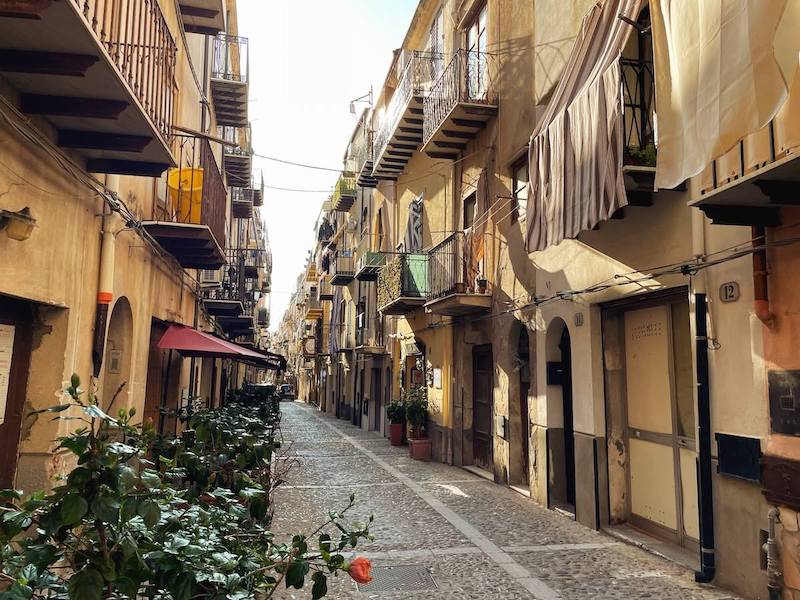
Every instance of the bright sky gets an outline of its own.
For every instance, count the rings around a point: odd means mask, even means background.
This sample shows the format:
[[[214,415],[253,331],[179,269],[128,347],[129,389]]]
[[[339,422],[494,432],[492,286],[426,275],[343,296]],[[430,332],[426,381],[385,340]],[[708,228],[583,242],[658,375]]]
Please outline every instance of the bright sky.
[[[390,65],[393,49],[400,47],[418,0],[238,0],[240,35],[250,38],[250,119],[253,125],[253,152],[292,161],[341,169],[343,155],[359,114],[366,104],[358,103],[356,116],[350,114],[349,101],[367,93],[372,84],[377,94]],[[273,257],[271,312],[271,331],[277,329],[314,239],[313,229],[326,193],[299,193],[267,189],[262,214],[266,220]],[[337,178],[336,173],[306,169],[255,158],[254,167],[263,171],[265,186],[319,190],[331,189]]]

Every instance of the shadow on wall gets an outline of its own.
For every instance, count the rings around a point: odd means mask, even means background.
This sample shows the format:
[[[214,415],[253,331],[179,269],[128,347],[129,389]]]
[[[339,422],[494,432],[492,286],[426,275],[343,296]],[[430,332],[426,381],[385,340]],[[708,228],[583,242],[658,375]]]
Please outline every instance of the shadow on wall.
[[[132,362],[133,327],[131,306],[125,296],[117,299],[113,307],[107,334],[105,357],[103,367],[103,376],[101,397],[102,405],[107,412],[112,415],[121,408],[126,408],[129,404],[131,366]]]

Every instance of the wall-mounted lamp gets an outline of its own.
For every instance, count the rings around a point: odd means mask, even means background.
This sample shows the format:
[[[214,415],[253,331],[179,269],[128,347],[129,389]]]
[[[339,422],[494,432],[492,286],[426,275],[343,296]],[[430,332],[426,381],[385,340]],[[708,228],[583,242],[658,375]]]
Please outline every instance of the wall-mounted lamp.
[[[356,115],[356,108],[355,104],[358,102],[367,102],[371,108],[373,101],[373,89],[371,85],[368,93],[351,101],[349,107],[351,114]]]
[[[12,239],[18,241],[26,241],[30,236],[36,223],[36,219],[32,217],[29,208],[25,207],[19,211],[15,212],[0,210],[0,230],[5,230],[7,236]]]

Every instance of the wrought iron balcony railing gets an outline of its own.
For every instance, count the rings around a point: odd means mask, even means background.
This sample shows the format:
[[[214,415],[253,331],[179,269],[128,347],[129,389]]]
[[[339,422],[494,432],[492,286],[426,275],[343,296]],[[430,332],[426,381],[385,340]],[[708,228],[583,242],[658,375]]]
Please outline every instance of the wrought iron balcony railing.
[[[151,120],[166,141],[170,139],[177,86],[175,82],[177,47],[161,9],[158,0],[70,0],[77,8],[96,37],[106,49],[118,72],[134,93]]]
[[[620,58],[622,96],[624,109],[624,164],[642,166],[655,167],[656,155],[654,122],[655,100],[654,74],[652,61],[647,60]]]
[[[399,81],[386,110],[379,131],[374,135],[372,156],[375,161],[383,154],[394,133],[405,113],[411,99],[415,97],[426,97],[434,79],[438,74],[438,66],[441,62],[441,55],[417,51],[413,51],[404,55],[407,61],[400,76]]]
[[[167,171],[161,196],[164,201],[163,206],[159,207],[154,217],[159,220],[186,224],[207,225],[220,247],[224,248],[227,242],[226,229],[226,191],[222,176],[209,142],[206,138],[183,135],[176,135],[173,140],[173,149],[177,162],[177,166]]]
[[[248,83],[249,73],[249,63],[248,38],[221,33],[214,39],[214,53],[212,73],[212,78],[244,83]]]
[[[451,295],[468,293],[475,294],[487,294],[487,285],[481,274],[481,266],[478,259],[472,257],[479,255],[470,246],[480,244],[484,242],[462,232],[454,232],[430,250],[428,254],[428,283],[427,298],[431,300]]]
[[[464,50],[457,50],[450,62],[441,73],[424,100],[423,113],[423,145],[427,143],[439,129],[453,110],[460,104],[495,105],[498,97],[498,66],[496,56],[490,53]]]
[[[339,178],[336,183],[331,199],[332,207],[333,211],[347,212],[353,205],[357,193],[356,186],[356,179],[352,174],[344,173]]]

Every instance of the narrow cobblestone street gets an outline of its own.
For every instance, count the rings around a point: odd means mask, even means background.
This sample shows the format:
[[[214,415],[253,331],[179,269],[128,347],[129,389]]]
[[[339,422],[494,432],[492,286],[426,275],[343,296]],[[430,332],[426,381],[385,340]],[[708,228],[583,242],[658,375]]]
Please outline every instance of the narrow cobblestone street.
[[[359,545],[357,553],[373,560],[375,581],[360,590],[346,575],[331,580],[329,598],[535,598],[543,600],[562,598],[655,598],[727,599],[735,596],[712,587],[696,585],[690,571],[543,509],[518,493],[455,467],[410,460],[406,448],[392,448],[386,439],[314,411],[310,406],[297,403],[282,403],[284,447],[297,460],[276,496],[277,516],[273,526],[277,535],[310,531],[325,519],[327,511],[346,507],[350,493],[356,493],[357,505],[352,512],[352,520],[364,520],[374,513],[373,542]],[[307,598],[310,592],[280,589],[278,598]]]

